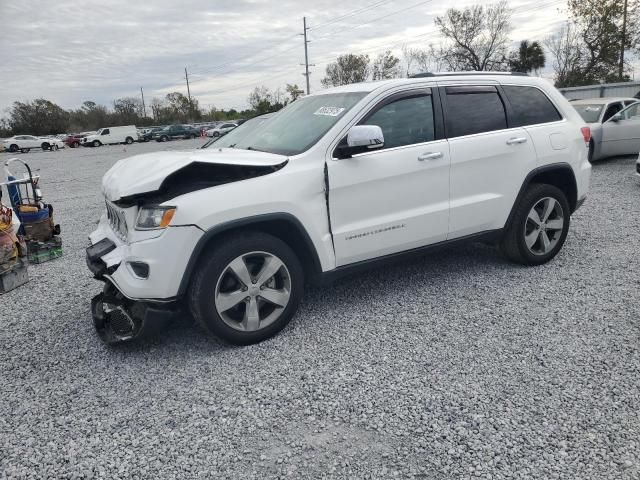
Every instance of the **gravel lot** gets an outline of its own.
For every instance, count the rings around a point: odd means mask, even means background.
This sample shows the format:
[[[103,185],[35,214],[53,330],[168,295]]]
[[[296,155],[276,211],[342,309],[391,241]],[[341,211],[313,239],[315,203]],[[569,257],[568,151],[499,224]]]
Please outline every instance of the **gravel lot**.
[[[240,348],[225,346],[184,322],[159,337],[116,348],[105,347],[94,333],[89,312],[90,298],[101,289],[84,264],[85,241],[104,205],[98,187],[103,174],[117,159],[150,150],[191,148],[202,140],[19,154],[41,172],[44,197],[54,205],[63,230],[65,258],[29,268],[30,283],[0,298],[0,477],[17,478],[373,478],[418,477],[427,478],[640,479],[640,201],[640,183],[634,175],[633,158],[614,159],[594,165],[591,195],[575,216],[565,248],[552,263],[533,269],[508,264],[490,246],[474,245],[453,248],[433,256],[341,280],[333,286],[309,290],[293,323],[276,338],[258,345]]]

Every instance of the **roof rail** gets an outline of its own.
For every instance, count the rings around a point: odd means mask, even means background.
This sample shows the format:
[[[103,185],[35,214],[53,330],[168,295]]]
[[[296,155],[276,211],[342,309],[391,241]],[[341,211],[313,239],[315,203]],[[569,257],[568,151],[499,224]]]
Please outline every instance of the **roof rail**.
[[[454,76],[477,75],[495,75],[518,76],[530,76],[526,73],[522,72],[500,72],[478,71],[466,71],[462,72],[426,72],[414,74],[409,76],[409,78],[420,78],[440,76]]]

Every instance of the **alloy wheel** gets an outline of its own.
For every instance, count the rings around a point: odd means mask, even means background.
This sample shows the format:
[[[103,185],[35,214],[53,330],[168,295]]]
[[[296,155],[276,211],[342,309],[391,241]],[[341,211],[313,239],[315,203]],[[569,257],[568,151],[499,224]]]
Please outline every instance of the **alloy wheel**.
[[[561,237],[564,226],[564,213],[561,204],[555,199],[551,197],[545,197],[534,204],[527,217],[525,224],[525,243],[530,252],[536,255],[543,255],[547,254],[554,249]]]
[[[276,256],[267,252],[255,251],[237,257],[224,268],[217,282],[215,289],[215,307],[219,316],[229,327],[241,331],[256,331],[265,328],[273,323],[281,316],[289,302],[291,295],[291,280],[289,272],[283,261]]]

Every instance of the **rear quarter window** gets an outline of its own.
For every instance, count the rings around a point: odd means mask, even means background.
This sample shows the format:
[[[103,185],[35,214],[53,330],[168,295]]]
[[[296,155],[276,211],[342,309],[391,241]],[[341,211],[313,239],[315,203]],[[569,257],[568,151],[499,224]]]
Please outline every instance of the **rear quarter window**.
[[[502,87],[509,101],[513,115],[510,124],[514,127],[518,127],[559,121],[563,118],[548,97],[538,88],[526,86],[519,86],[503,85]]]

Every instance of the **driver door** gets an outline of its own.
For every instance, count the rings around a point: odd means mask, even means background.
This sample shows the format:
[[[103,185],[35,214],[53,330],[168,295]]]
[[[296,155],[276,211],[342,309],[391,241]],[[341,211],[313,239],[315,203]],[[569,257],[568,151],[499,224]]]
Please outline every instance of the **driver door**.
[[[611,119],[604,123],[602,127],[602,150],[608,155],[614,155],[637,154],[640,150],[640,103],[635,103],[619,113],[621,117],[617,122]]]
[[[351,158],[337,160],[333,158],[328,161],[330,219],[336,254],[336,266],[341,266],[443,241],[447,238],[449,215],[449,179],[450,159],[448,142],[443,137],[441,115],[430,89],[424,88],[390,96],[380,102],[369,111],[358,124],[380,126],[384,136],[384,146],[377,150],[355,155]]]

